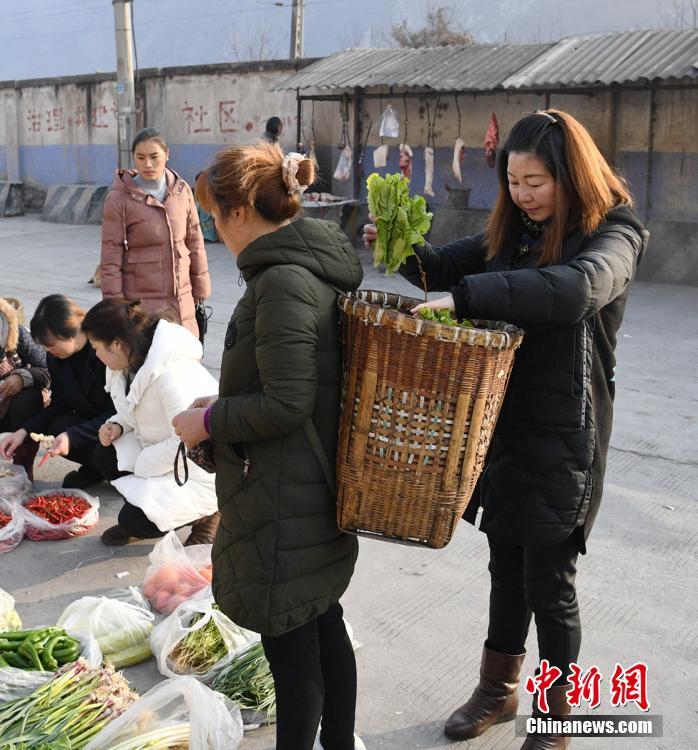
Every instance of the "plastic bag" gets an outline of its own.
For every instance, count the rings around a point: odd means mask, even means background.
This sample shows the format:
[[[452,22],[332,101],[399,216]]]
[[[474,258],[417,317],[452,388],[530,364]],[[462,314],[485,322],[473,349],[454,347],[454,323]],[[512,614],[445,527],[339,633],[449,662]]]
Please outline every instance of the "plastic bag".
[[[22,501],[32,490],[32,485],[27,476],[25,469],[21,466],[0,460],[0,498],[12,501]]]
[[[29,694],[53,677],[56,672],[46,671],[28,671],[11,667],[0,668],[0,703]],[[99,668],[102,664],[102,654],[97,642],[91,634],[84,632],[71,630],[66,632],[72,637],[78,640],[82,647],[80,655],[92,666]]]
[[[22,628],[22,622],[15,608],[15,600],[10,594],[2,589],[0,589],[0,632],[5,632],[19,630]]]
[[[26,519],[25,515],[17,504],[4,499],[0,499],[0,514],[10,517],[10,521],[0,529],[0,554],[13,550],[22,540],[24,536]]]
[[[155,656],[160,673],[167,677],[178,677],[171,655],[176,646],[189,633],[204,627],[211,619],[216,624],[229,653],[205,673],[192,675],[205,683],[212,682],[218,672],[229,664],[236,655],[260,639],[259,634],[239,627],[220,611],[213,608],[214,601],[209,587],[199,595],[179,605],[171,615],[155,627],[150,637],[152,650]],[[200,613],[201,617],[194,622],[195,616]]]
[[[373,156],[374,164],[374,168],[382,168],[386,167],[388,158],[388,154],[389,148],[385,144],[378,147],[374,150]]]
[[[164,681],[156,685],[131,706],[120,716],[112,721],[86,745],[85,750],[103,750],[114,747],[118,743],[125,750],[132,750],[143,747],[150,740],[149,733],[171,730],[173,734],[167,746],[188,746],[190,750],[236,750],[244,737],[239,708],[222,694],[215,692],[191,677],[182,676]],[[176,734],[177,728],[182,730],[182,740]],[[185,739],[188,725],[190,738]],[[128,739],[133,739],[133,744],[128,744]]]
[[[351,147],[347,145],[342,150],[333,177],[340,182],[347,182],[351,178],[352,170],[352,156],[353,152]]]
[[[386,137],[397,138],[399,135],[400,124],[396,113],[390,104],[388,104],[382,114],[380,119],[379,128],[379,133],[380,137]]]
[[[172,530],[156,544],[149,556],[150,564],[144,575],[143,592],[157,613],[171,614],[178,605],[210,585],[212,573],[211,554],[212,545],[193,545],[185,548]]]
[[[26,521],[25,534],[29,539],[36,541],[65,539],[86,534],[91,529],[96,526],[99,520],[99,499],[80,490],[72,489],[53,489],[43,493],[34,493],[21,502]],[[82,517],[56,524],[49,522],[26,507],[31,500],[41,497],[77,497],[85,500],[92,506]]]
[[[96,640],[104,656],[119,661],[118,654],[131,647],[140,645],[147,641],[153,627],[154,614],[136,605],[103,597],[85,596],[73,602],[66,607],[57,622],[57,626],[67,630],[71,629],[89,632]]]

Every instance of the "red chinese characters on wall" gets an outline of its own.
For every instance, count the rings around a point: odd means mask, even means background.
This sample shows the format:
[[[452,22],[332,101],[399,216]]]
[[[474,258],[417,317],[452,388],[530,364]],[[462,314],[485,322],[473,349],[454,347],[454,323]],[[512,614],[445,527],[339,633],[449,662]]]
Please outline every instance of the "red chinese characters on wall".
[[[188,134],[205,133],[211,132],[211,128],[207,126],[208,111],[204,109],[203,104],[196,107],[189,105],[186,100],[182,109],[185,115],[185,121]]]
[[[41,132],[41,128],[42,118],[41,112],[33,109],[28,109],[27,113],[28,129],[27,127],[28,132]]]
[[[63,118],[63,110],[61,107],[57,107],[46,110],[46,118],[47,132],[53,132],[65,130],[65,124]]]
[[[107,118],[109,111],[107,107],[103,105],[101,105],[92,108],[91,121],[91,127],[100,129],[108,128],[109,124]]]
[[[219,124],[220,132],[225,133],[231,133],[237,131],[235,115],[235,110],[236,100],[224,100],[219,102]]]

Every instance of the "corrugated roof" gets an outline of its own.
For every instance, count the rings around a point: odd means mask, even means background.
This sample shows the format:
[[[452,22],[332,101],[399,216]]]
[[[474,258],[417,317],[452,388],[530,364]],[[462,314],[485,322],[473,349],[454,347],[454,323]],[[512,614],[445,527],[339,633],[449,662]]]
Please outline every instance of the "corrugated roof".
[[[503,82],[504,88],[538,88],[558,86],[587,86],[631,83],[657,79],[664,80],[696,76],[695,65],[698,55],[698,30],[691,29],[682,31],[660,30],[633,31],[579,36],[563,39]]]
[[[429,88],[436,91],[487,90],[498,87],[505,78],[523,67],[549,48],[550,44],[507,44],[493,45],[472,45],[411,49],[352,49],[337,53],[306,68],[278,86],[275,90],[318,88],[323,89],[348,89],[357,87],[390,86]]]
[[[524,44],[472,45],[414,49],[352,49],[337,53],[313,64],[277,86],[275,90],[304,89],[346,89],[385,86],[431,89],[437,91],[483,91],[501,88],[507,89],[593,86],[639,82],[645,80],[696,77],[698,66],[698,29],[681,31],[634,31],[575,36],[550,44]]]

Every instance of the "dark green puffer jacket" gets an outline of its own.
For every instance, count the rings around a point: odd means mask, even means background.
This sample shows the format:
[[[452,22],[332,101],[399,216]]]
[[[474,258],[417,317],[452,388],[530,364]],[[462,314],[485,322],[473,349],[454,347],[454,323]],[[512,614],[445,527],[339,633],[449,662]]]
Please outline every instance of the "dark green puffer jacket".
[[[324,613],[344,593],[352,574],[358,551],[357,540],[337,529],[335,499],[305,432],[309,423],[316,429],[331,465],[335,461],[341,382],[341,354],[336,289],[356,290],[363,276],[358,254],[335,223],[303,218],[249,244],[238,258],[238,266],[248,286],[228,325],[222,362],[219,398],[211,412],[211,431],[216,447],[217,476],[216,481],[221,523],[213,549],[213,591],[220,608],[239,625],[272,637],[287,632]]]

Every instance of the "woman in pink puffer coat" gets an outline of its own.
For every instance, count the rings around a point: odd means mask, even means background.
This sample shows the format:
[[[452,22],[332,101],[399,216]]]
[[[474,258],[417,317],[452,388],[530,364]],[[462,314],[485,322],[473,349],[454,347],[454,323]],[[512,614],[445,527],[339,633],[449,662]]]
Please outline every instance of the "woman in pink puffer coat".
[[[211,290],[205,247],[194,199],[189,185],[166,165],[169,154],[165,141],[155,128],[146,128],[136,135],[132,148],[135,170],[117,170],[110,193],[105,201],[101,257],[101,284],[104,298],[120,298],[130,301],[139,299],[144,310],[151,312],[168,312],[170,317],[184,325],[198,338],[199,333],[195,317],[195,301],[209,297]]]

